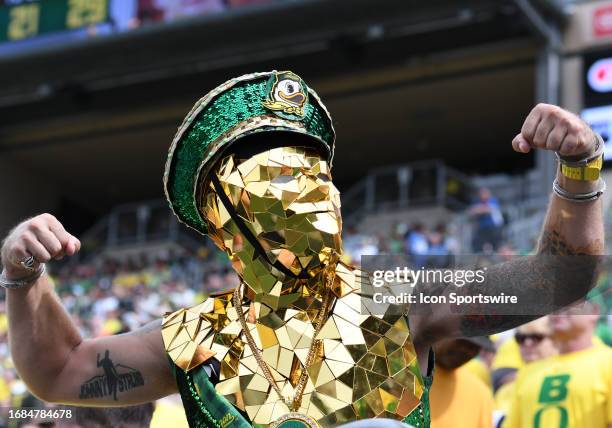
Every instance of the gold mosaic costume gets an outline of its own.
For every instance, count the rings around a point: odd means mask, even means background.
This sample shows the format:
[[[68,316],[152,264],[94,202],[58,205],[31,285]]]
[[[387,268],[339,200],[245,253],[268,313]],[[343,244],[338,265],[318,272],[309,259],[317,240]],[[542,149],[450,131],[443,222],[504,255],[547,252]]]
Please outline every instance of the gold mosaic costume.
[[[409,331],[406,306],[374,304],[370,277],[338,260],[342,251],[339,193],[331,181],[330,164],[333,154],[333,131],[329,115],[314,92],[295,74],[274,72],[245,76],[226,83],[203,99],[186,118],[171,149],[166,177],[166,189],[171,205],[181,220],[211,237],[217,246],[227,253],[243,284],[236,290],[213,296],[201,304],[169,314],[163,319],[163,339],[176,373],[190,425],[205,427],[328,427],[365,418],[382,417],[407,421],[416,426],[428,426],[428,406],[422,404],[430,381],[422,378]],[[226,102],[218,98],[240,86],[247,94],[260,92],[258,101],[246,104],[256,111],[239,114],[242,120],[215,136],[209,122],[201,120],[208,108],[220,116]],[[196,155],[184,148],[197,139],[210,139]],[[230,150],[220,148],[241,139],[241,143]],[[201,161],[188,163],[192,156]],[[249,98],[240,93],[234,97]],[[191,185],[191,194],[184,197]]]

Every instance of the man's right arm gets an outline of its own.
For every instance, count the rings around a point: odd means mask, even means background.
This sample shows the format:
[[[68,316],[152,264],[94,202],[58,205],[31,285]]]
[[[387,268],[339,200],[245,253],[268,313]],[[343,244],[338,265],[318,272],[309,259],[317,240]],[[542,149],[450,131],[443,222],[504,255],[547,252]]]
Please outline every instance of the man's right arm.
[[[161,322],[157,321],[131,333],[115,336],[87,340],[83,340],[60,301],[48,277],[44,275],[31,286],[21,289],[7,290],[8,335],[13,361],[20,376],[32,393],[47,401],[87,406],[118,406],[148,402],[175,392],[176,388],[167,358],[161,335]],[[39,262],[44,263],[56,258],[74,255],[81,248],[78,239],[66,232],[61,224],[52,216],[45,214],[29,220],[17,226],[5,240],[2,249],[3,275],[8,279],[16,280],[27,276],[28,272],[18,263],[31,255]],[[107,370],[98,366],[97,354],[105,355],[108,350]],[[109,379],[106,373],[117,373]]]

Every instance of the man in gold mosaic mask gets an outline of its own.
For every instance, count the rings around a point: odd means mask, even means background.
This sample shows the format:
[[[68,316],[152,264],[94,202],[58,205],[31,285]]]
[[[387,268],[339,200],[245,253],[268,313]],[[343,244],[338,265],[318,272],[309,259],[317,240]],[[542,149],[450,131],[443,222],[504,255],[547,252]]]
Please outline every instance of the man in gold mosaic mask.
[[[370,418],[385,418],[419,427],[429,427],[428,391],[432,381],[432,344],[443,338],[488,334],[508,329],[540,315],[486,316],[474,306],[461,313],[442,306],[417,305],[422,311],[396,304],[373,304],[371,276],[342,262],[340,196],[331,175],[335,138],[331,117],[315,92],[291,71],[249,74],[226,82],[198,101],[181,126],[170,149],[164,180],[167,199],[180,221],[209,237],[227,254],[241,281],[239,288],[211,296],[196,306],[165,315],[162,321],[130,334],[84,341],[62,308],[44,272],[44,263],[55,257],[74,254],[81,245],[54,217],[45,214],[22,223],[6,238],[2,251],[2,285],[7,288],[13,359],[20,374],[34,393],[46,400],[81,405],[124,405],[148,401],[178,391],[181,395],[191,427],[327,428]],[[602,254],[603,248],[601,205],[601,140],[578,117],[557,107],[538,104],[511,145],[519,153],[541,148],[556,151],[561,164],[538,249],[540,254]],[[584,295],[593,283],[594,264],[584,263],[577,281],[564,281],[563,266],[543,270],[531,260],[518,260],[491,267],[482,290],[516,295],[523,302],[535,301],[546,290],[556,290],[555,306],[564,305]],[[45,352],[43,362],[35,357]]]

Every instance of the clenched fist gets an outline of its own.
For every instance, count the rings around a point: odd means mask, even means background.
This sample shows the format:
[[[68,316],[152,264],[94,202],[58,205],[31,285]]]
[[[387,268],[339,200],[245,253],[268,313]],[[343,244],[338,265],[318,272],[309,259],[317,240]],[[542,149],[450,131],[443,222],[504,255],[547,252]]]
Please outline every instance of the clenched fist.
[[[545,104],[538,104],[530,113],[526,119],[519,134],[513,139],[512,144],[515,151],[525,153],[529,152],[532,148],[543,149],[557,152],[562,156],[572,156],[589,154],[595,151],[597,137],[588,125],[579,117],[557,106]]]
[[[1,259],[5,276],[9,279],[19,279],[31,273],[19,263],[33,255],[37,263],[44,263],[54,259],[60,259],[65,256],[71,256],[80,250],[81,243],[78,239],[67,232],[59,221],[53,216],[49,214],[42,214],[19,224],[4,240],[1,251]]]

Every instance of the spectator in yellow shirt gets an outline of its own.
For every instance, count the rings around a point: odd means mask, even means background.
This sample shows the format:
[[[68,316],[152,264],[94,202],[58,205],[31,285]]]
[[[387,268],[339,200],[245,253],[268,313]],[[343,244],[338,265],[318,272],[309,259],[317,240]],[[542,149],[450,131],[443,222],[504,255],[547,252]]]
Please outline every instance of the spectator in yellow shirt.
[[[598,317],[598,307],[590,302],[569,307],[549,317],[552,337],[560,354],[530,364],[520,371],[516,381],[515,391],[510,412],[504,423],[503,428],[612,428],[612,349],[596,345],[592,338]]]
[[[507,340],[497,347],[498,349],[492,363],[492,370],[494,371],[500,368],[512,368],[519,369],[524,366],[520,353],[519,347],[515,340]]]
[[[554,340],[553,341],[549,317],[543,317],[518,327],[516,330],[514,338],[519,347],[520,354],[523,362],[527,364],[535,361],[554,356],[558,353]]]
[[[524,364],[528,364],[557,354],[556,348],[551,336],[551,331],[548,317],[542,317],[518,327],[512,340],[519,348],[521,359]],[[509,367],[496,369],[493,374],[494,381],[495,401],[495,408],[500,418],[505,415],[510,411],[514,394],[516,374],[517,369]]]
[[[478,354],[483,346],[494,346],[488,338],[466,338],[464,339],[452,339],[441,341],[435,346],[436,364],[434,381],[430,393],[431,428],[447,428],[451,427],[472,428],[492,428],[493,414],[493,399],[490,389],[476,376],[466,368],[462,366]]]

